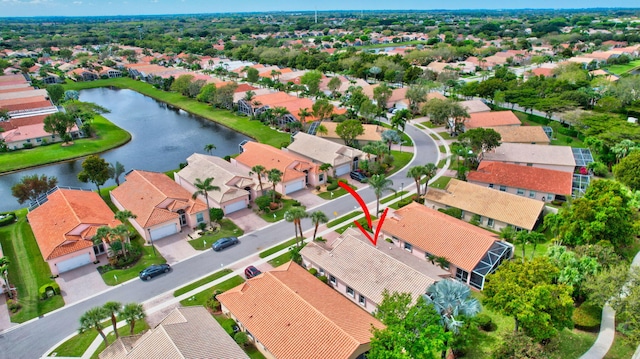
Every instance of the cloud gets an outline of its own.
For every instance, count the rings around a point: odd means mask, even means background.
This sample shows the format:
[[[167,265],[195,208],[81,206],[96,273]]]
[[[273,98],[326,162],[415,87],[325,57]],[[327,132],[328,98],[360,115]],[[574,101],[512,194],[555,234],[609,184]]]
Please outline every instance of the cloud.
[[[82,3],[82,1],[74,1],[73,4],[76,5],[81,5]]]
[[[17,5],[28,4],[35,4],[33,5],[43,4],[51,2],[50,0],[32,0],[28,1],[14,0],[2,0],[2,3],[17,4]]]

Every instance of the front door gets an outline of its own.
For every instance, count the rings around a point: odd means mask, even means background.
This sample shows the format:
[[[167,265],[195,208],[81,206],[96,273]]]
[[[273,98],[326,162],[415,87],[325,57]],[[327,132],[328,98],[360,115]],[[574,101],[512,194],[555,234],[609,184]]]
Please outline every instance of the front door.
[[[186,214],[184,210],[180,209],[182,210],[178,210],[177,213],[179,214],[180,222],[180,226],[186,226],[187,224],[186,218]]]

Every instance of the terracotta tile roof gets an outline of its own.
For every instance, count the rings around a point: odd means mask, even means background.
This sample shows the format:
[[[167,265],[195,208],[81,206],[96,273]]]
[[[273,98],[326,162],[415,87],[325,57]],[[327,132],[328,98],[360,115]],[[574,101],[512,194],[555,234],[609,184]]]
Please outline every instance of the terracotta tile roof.
[[[275,168],[279,170],[283,173],[283,182],[288,182],[295,179],[305,177],[303,170],[308,170],[312,173],[317,173],[319,170],[317,165],[306,159],[288,152],[277,149],[268,145],[250,141],[243,145],[243,151],[236,159],[237,162],[251,169],[254,165],[262,165],[268,170]]]
[[[51,102],[47,100],[35,102],[28,102],[13,104],[4,104],[0,103],[0,108],[1,108],[10,112],[34,109],[46,108],[51,106]]]
[[[278,359],[299,359],[302,352],[305,359],[331,359],[351,358],[355,351],[368,346],[372,335],[370,331],[372,325],[377,328],[385,327],[379,321],[296,264],[291,262],[251,279],[239,286],[219,295],[218,299],[261,344]]]
[[[142,335],[133,336],[132,341],[127,337],[122,338],[108,347],[98,356],[102,359],[138,359],[161,358],[182,358],[189,359],[212,358],[248,359],[249,358],[209,313],[204,307],[200,306],[176,308],[171,312],[154,328]]]
[[[502,143],[500,146],[489,152],[483,154],[483,160],[506,162],[511,162],[525,164],[529,163],[541,165],[551,165],[572,167],[576,166],[575,159],[573,155],[572,148],[568,146],[550,146],[530,144],[514,143]],[[571,168],[572,173],[574,168]]]
[[[480,182],[489,184],[502,185],[514,188],[519,188],[552,194],[571,195],[573,177],[572,173],[519,165],[488,161],[482,161],[477,170],[469,173],[467,177],[469,182]]]
[[[126,175],[126,181],[110,193],[125,209],[129,210],[138,217],[134,220],[143,227],[149,227],[178,217],[177,213],[165,209],[177,200],[185,203],[187,207],[186,212],[191,214],[203,211],[206,211],[206,205],[199,200],[192,200],[191,197],[193,195],[176,183],[163,173],[135,170]],[[172,199],[175,201],[166,201]]]
[[[518,143],[526,143],[530,144],[534,143],[539,144],[549,144],[550,140],[541,126],[500,126],[498,127],[488,127],[498,132],[501,136],[501,142]]]
[[[367,243],[356,237],[364,237],[361,233],[353,228],[343,233],[341,237],[328,248],[314,242],[309,243],[300,253],[302,257],[311,261],[370,300],[377,304],[383,302],[382,293],[385,288],[390,292],[411,293],[414,300],[421,296],[430,285],[436,282],[439,278],[434,279],[407,265],[398,260],[391,257]],[[387,244],[383,241],[382,246]]]
[[[0,76],[0,85],[2,85],[12,83],[26,83],[28,82],[24,75],[20,74],[17,74],[13,75],[8,75]]]
[[[452,178],[444,190],[430,189],[426,196],[426,200],[448,206],[458,208],[464,211],[476,214],[529,230],[533,229],[544,207],[544,202],[489,188],[457,180]]]
[[[13,130],[11,129],[16,129],[23,126],[29,126],[38,124],[42,124],[44,127],[44,119],[49,115],[39,115],[35,116],[32,116],[20,118],[12,119],[8,121],[0,121],[0,127],[6,131]]]
[[[553,75],[553,69],[551,68],[537,68],[533,70],[530,72],[536,76],[552,77]]]
[[[92,246],[91,237],[81,237],[83,231],[91,235],[92,231],[86,232],[86,226],[98,226],[106,225],[114,227],[121,223],[114,219],[114,214],[107,205],[97,193],[89,191],[59,189],[48,196],[48,201],[30,212],[27,216],[40,250],[44,259],[48,260]]]
[[[483,112],[471,113],[469,118],[465,121],[465,128],[470,129],[484,127],[511,126],[520,126],[521,122],[515,114],[511,111],[495,111],[493,112]]]
[[[364,141],[382,141],[381,133],[386,129],[380,126],[369,124],[363,124],[364,129],[364,133],[356,138],[357,140]],[[319,137],[339,139],[340,137],[337,135],[336,130],[338,123],[337,122],[323,121],[322,124],[327,130],[327,134],[315,134]]]
[[[472,271],[497,239],[492,233],[473,225],[417,203],[412,203],[389,214],[384,223],[381,231],[389,236],[394,236],[415,246],[435,256],[445,257],[452,264],[467,271]]]

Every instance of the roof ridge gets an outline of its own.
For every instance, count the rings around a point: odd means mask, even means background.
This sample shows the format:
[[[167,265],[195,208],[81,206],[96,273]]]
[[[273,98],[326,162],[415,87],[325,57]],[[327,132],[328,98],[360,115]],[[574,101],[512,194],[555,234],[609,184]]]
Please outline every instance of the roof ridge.
[[[76,228],[78,224],[82,223],[82,222],[79,217],[78,217],[76,212],[73,207],[68,200],[64,192],[65,191],[67,190],[60,188],[59,188],[57,192],[60,192],[60,195],[64,200],[66,204],[70,210],[77,222],[76,226],[72,229],[75,229]],[[67,234],[66,232],[65,235]]]
[[[158,172],[153,172],[141,170],[134,170],[133,174],[134,173],[137,173],[140,177],[154,189],[163,196],[164,196],[164,199],[170,198],[156,186],[148,179],[142,174],[145,173],[156,173]]]

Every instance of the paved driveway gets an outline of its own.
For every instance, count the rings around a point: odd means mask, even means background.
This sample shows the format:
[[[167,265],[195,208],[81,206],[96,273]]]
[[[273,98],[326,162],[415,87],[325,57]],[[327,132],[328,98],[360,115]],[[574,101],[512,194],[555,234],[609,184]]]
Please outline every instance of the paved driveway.
[[[290,194],[287,196],[298,201],[304,206],[308,209],[313,208],[327,202],[327,201],[315,194],[310,190],[301,190]]]
[[[185,229],[183,232],[162,238],[158,240],[154,240],[155,247],[167,261],[167,263],[171,265],[190,257],[201,252],[196,250],[188,243],[188,233]]]
[[[86,265],[70,271],[60,274],[56,281],[59,285],[66,305],[72,304],[85,299],[110,288],[104,282],[101,276],[97,270],[97,266],[108,264],[107,255],[102,255],[97,257],[101,263]]]
[[[270,224],[264,220],[251,209],[242,209],[242,210],[234,212],[226,216],[226,217],[232,221],[246,233],[253,232]]]

